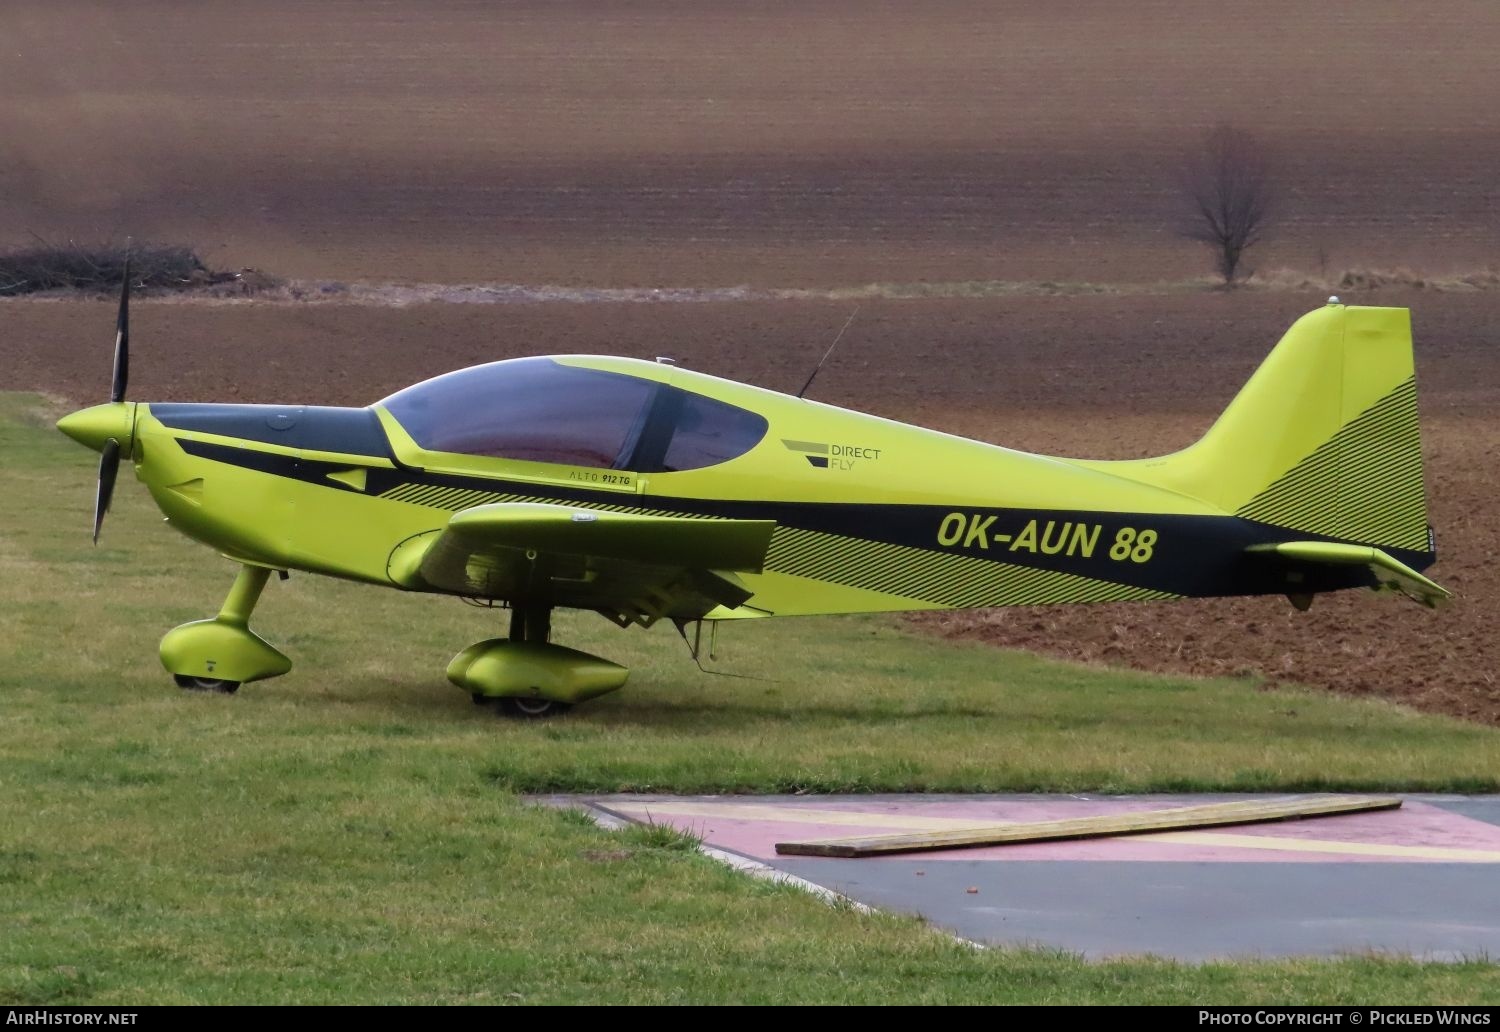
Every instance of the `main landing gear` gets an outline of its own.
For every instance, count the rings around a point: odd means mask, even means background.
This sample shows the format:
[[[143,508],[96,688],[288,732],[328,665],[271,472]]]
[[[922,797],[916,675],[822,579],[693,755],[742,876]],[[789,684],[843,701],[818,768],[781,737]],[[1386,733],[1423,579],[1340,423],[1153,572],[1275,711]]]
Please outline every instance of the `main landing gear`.
[[[453,684],[468,691],[477,705],[496,704],[503,715],[524,719],[548,718],[567,712],[574,704],[620,688],[628,677],[628,669],[603,659],[549,642],[551,609],[547,606],[518,604],[512,608],[509,637],[483,640],[461,651],[449,664],[446,675]]]
[[[242,566],[218,615],[212,619],[196,621],[176,627],[164,637],[160,646],[160,660],[179,686],[187,690],[232,693],[243,683],[278,676],[290,670],[292,664],[288,658],[248,628],[249,618],[272,571],[266,567]]]

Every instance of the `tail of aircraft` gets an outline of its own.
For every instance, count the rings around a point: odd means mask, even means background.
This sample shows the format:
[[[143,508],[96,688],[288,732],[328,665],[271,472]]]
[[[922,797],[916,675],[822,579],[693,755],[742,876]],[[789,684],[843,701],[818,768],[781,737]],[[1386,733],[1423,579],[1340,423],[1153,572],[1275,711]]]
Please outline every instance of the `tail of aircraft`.
[[[1384,548],[1431,552],[1417,412],[1409,310],[1398,308],[1355,307],[1332,303],[1299,319],[1201,440],[1179,453],[1130,465],[1138,478],[1211,503],[1244,518],[1309,533]]]

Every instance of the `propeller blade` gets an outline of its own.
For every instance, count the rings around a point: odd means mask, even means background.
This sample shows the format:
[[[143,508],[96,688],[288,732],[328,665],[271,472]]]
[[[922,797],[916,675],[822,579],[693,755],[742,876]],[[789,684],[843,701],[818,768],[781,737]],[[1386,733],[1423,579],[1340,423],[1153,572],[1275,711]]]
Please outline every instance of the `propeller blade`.
[[[128,383],[129,363],[129,304],[131,277],[131,261],[128,254],[124,264],[123,280],[117,319],[117,331],[114,356],[113,378],[110,399],[113,403],[123,401]]]
[[[112,438],[106,441],[101,453],[98,477],[94,523],[93,541],[97,545],[104,516],[109,508],[117,476],[121,450],[119,442]]]

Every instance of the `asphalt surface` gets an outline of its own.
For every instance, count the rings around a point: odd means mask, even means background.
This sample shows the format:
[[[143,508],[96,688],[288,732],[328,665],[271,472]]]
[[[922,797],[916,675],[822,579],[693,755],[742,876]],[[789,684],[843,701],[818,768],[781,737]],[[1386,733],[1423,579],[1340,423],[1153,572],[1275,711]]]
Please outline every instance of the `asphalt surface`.
[[[917,914],[963,938],[986,944],[1065,948],[1092,957],[1151,954],[1193,961],[1233,957],[1330,955],[1376,951],[1444,961],[1500,953],[1500,797],[1406,796],[1400,810],[1126,837],[981,848],[868,859],[835,859],[776,855],[775,842],[898,831],[936,830],[994,822],[1058,819],[1260,797],[1216,796],[1072,797],[1063,796],[579,797],[563,800],[617,818],[671,823],[702,836],[705,846],[792,875],[876,908]]]

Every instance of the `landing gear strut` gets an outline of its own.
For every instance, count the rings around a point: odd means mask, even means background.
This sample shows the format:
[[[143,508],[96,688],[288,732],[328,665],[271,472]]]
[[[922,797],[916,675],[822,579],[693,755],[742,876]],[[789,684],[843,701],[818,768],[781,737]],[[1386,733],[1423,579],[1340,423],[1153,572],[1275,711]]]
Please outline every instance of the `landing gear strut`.
[[[546,642],[550,639],[551,625],[551,608],[544,606],[529,606],[517,605],[511,609],[509,640],[513,641]]]
[[[500,714],[523,719],[537,719],[561,715],[578,702],[618,689],[626,680],[629,670],[606,660],[550,643],[551,607],[539,605],[517,604],[512,608],[509,637],[484,640],[462,651],[450,664],[446,673],[452,683],[470,692],[475,704],[497,703]]]
[[[218,615],[214,619],[196,621],[176,627],[163,638],[160,648],[160,660],[179,686],[189,690],[234,693],[242,683],[282,675],[292,668],[289,659],[248,628],[249,619],[271,573],[269,568],[245,565],[240,570]]]

